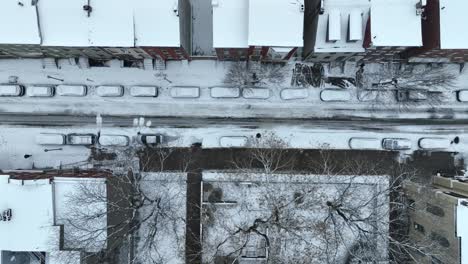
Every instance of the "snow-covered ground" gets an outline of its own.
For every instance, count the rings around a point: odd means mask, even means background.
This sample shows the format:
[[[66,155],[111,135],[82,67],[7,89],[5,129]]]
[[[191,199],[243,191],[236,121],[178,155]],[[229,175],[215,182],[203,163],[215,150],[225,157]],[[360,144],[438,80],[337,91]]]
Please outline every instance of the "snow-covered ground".
[[[360,228],[368,229],[371,224],[374,232],[386,234],[388,229],[388,198],[385,192],[388,181],[387,176],[341,176],[278,174],[272,174],[205,172],[203,176],[203,209],[204,215],[202,223],[203,233],[203,263],[212,263],[216,257],[230,256],[226,261],[238,259],[240,263],[247,263],[248,259],[257,258],[256,263],[270,263],[264,259],[277,263],[344,263],[358,243],[370,243],[370,241],[360,241],[358,230],[350,225],[342,223],[342,219],[330,215],[331,209],[327,207],[326,201],[339,201],[344,211],[354,209],[352,213],[355,217],[362,219],[372,215],[370,223],[362,222]],[[373,253],[376,260],[386,260],[385,234],[372,240],[380,251]]]
[[[142,125],[128,128],[90,126],[74,127],[35,127],[3,126],[0,130],[0,152],[3,157],[0,161],[0,169],[26,169],[52,167],[73,167],[86,166],[91,153],[90,148],[83,146],[57,145],[40,145],[36,143],[36,136],[42,133],[57,133],[61,134],[82,133],[120,135],[129,136],[131,146],[143,146],[136,140],[138,133],[145,134],[162,134],[164,138],[163,146],[170,147],[189,147],[195,143],[201,143],[203,148],[240,147],[257,147],[258,143],[264,142],[273,136],[281,140],[288,148],[307,149],[351,149],[350,138],[365,139],[363,143],[356,144],[352,149],[373,149],[382,150],[381,141],[385,138],[398,138],[409,139],[412,148],[403,152],[410,155],[413,151],[420,149],[419,142],[421,138],[434,138],[443,139],[446,143],[446,147],[436,150],[451,152],[468,153],[468,136],[466,126],[419,126],[403,125],[385,129],[332,128],[316,127],[312,124],[308,125],[261,125],[257,128],[252,128],[234,125],[214,125],[202,127],[189,128],[165,126],[155,124],[151,127],[144,126],[144,120],[140,120]],[[97,145],[97,147],[108,149],[112,152],[124,149],[124,147],[103,146]],[[24,158],[25,154],[32,155],[28,158]],[[458,136],[458,145],[455,141]]]
[[[284,80],[279,83],[267,83],[263,85],[270,90],[268,98],[253,98],[247,93],[238,97],[225,98],[221,97],[213,98],[211,94],[211,87],[224,85],[225,75],[234,63],[228,62],[210,61],[167,62],[167,69],[161,72],[134,68],[106,67],[81,68],[73,61],[59,60],[59,69],[51,67],[44,68],[41,60],[23,59],[25,60],[0,60],[0,83],[6,83],[16,75],[19,84],[30,85],[80,84],[89,86],[88,96],[80,97],[71,97],[57,96],[47,98],[19,97],[0,97],[0,112],[21,113],[30,113],[104,115],[123,115],[162,116],[235,117],[242,118],[259,117],[282,118],[327,118],[338,117],[413,118],[434,118],[439,117],[468,118],[466,111],[468,104],[457,102],[454,90],[466,88],[462,85],[468,81],[468,75],[464,71],[456,81],[456,85],[446,92],[446,101],[433,107],[426,104],[419,104],[403,110],[395,102],[394,95],[389,96],[388,105],[359,101],[356,88],[351,87],[347,89],[351,96],[349,102],[321,101],[320,93],[323,89],[336,87],[327,83],[321,88],[301,88],[299,98],[296,94],[299,90],[290,90],[294,61],[283,68]],[[159,86],[159,96],[154,98],[130,96],[131,85],[146,85]],[[123,97],[99,97],[94,87],[99,85],[124,85],[125,89]],[[178,98],[171,96],[171,88],[178,86],[193,86],[200,87],[200,96],[195,98]],[[343,70],[339,67],[325,67],[326,75],[354,77],[357,69],[354,65]],[[451,64],[448,68],[458,76],[459,66]],[[379,64],[366,66],[369,71],[378,70]]]
[[[156,263],[179,264],[186,263],[185,258],[185,233],[186,211],[186,173],[176,173],[160,172],[158,173],[145,173],[140,183],[141,189],[147,199],[154,200],[154,204],[146,205],[139,209],[139,216],[142,224],[137,234],[136,259],[138,263],[147,264]]]

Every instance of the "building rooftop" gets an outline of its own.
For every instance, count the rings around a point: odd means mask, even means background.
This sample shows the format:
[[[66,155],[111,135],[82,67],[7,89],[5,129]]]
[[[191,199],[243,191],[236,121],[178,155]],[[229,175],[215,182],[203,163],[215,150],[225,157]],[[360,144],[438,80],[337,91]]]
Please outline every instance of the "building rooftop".
[[[442,49],[468,49],[468,35],[464,33],[466,29],[465,27],[466,23],[465,20],[466,10],[468,10],[468,1],[464,0],[440,0],[440,44]]]
[[[23,1],[21,6],[17,0],[4,0],[2,3],[2,7],[0,10],[0,44],[40,44],[41,40],[38,26],[37,25],[37,19],[36,6],[31,4],[31,1]]]
[[[292,47],[303,47],[304,6],[304,0],[296,0],[292,1],[288,0],[249,0],[249,14],[248,18],[249,24],[249,29],[248,44],[251,46],[269,46]]]
[[[327,52],[364,52],[363,44],[365,28],[369,17],[370,5],[369,0],[356,0],[352,1],[334,0],[324,1],[324,13],[319,15],[316,39],[314,50],[314,52]],[[329,34],[333,33],[337,36],[331,39]]]
[[[371,41],[374,46],[393,46],[416,47],[422,46],[422,28],[421,15],[416,15],[416,3],[420,0],[371,0],[371,17],[370,21],[371,27]]]
[[[88,244],[72,244],[74,236],[83,236],[80,230],[83,226],[79,223],[65,221],[70,214],[70,208],[82,210],[87,212],[97,210],[105,212],[107,208],[107,203],[88,205],[80,204],[71,206],[71,197],[79,188],[80,184],[88,183],[105,188],[105,178],[64,178],[60,177],[30,180],[15,179],[7,175],[0,175],[0,191],[2,195],[0,199],[0,214],[7,210],[11,210],[11,218],[6,221],[0,221],[0,232],[5,239],[0,239],[0,251],[21,251],[46,252],[50,253],[50,259],[60,263],[59,258],[65,254],[77,256],[73,251],[68,253],[61,252],[60,238],[63,225],[64,246],[68,249],[74,248],[91,252],[96,252],[106,245]],[[101,225],[104,229],[107,225],[106,214],[104,216],[87,224]],[[108,234],[104,231],[98,240],[105,240]]]
[[[231,48],[248,48],[248,35],[249,25],[248,12],[249,0],[217,0],[213,2],[213,46],[216,48],[230,47]]]

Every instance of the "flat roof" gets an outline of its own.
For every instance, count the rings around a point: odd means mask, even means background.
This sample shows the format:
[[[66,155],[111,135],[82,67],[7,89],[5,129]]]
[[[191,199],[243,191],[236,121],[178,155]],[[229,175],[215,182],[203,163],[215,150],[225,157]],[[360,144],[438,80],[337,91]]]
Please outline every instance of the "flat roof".
[[[440,44],[442,49],[468,49],[468,34],[465,33],[466,29],[465,27],[466,23],[465,14],[466,16],[466,10],[468,10],[468,1],[464,0],[440,0]]]
[[[217,0],[212,2],[213,4],[213,46],[216,48],[248,48],[248,43],[249,18],[248,16],[249,0]]]
[[[416,5],[420,0],[371,0],[371,39],[373,46],[392,46],[415,47],[422,46],[422,20],[421,16],[416,14]]]
[[[22,5],[20,5],[18,0],[2,0],[0,11],[0,44],[40,44],[41,40],[39,31],[37,14],[35,5],[32,5],[31,1],[21,1]]]
[[[303,36],[304,14],[300,7],[304,5],[304,0],[297,0],[293,1],[287,0],[249,0],[249,12],[248,21],[249,19],[248,44],[251,46],[270,46],[293,47],[303,47]]]
[[[314,52],[318,53],[322,52],[326,53],[333,52],[364,52],[365,50],[363,46],[364,33],[369,16],[370,8],[370,4],[368,0],[355,0],[351,1],[335,0],[324,1],[324,14],[319,15],[318,22],[318,26],[316,36],[316,40],[314,48]],[[341,26],[340,39],[333,42],[327,41],[329,14],[334,11],[338,11],[340,14],[340,24]],[[361,39],[353,41],[347,41],[348,37],[348,32],[356,33],[361,33]],[[356,23],[361,23],[357,26],[349,21],[356,16]],[[352,26],[353,31],[347,29],[351,29]]]
[[[179,16],[174,10],[178,10],[177,1],[159,0],[133,0],[134,10],[135,36],[135,40],[136,46],[148,46],[171,47],[180,47],[181,43],[180,34],[180,27]]]
[[[35,180],[25,181],[23,186],[23,180],[9,180],[9,175],[0,175],[0,191],[1,195],[0,202],[0,215],[4,210],[11,209],[12,213],[11,221],[0,221],[0,232],[2,239],[0,239],[0,250],[15,251],[48,251],[58,245],[59,241],[54,239],[54,229],[53,225],[54,213],[53,204],[52,187],[48,179],[42,180]]]

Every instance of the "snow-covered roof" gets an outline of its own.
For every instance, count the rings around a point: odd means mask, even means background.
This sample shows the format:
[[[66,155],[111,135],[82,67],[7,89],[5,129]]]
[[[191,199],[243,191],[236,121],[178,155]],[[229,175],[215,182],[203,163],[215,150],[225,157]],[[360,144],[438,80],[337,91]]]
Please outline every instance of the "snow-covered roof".
[[[98,46],[125,47],[130,47],[134,46],[134,36],[132,2],[129,0],[107,0],[93,1],[91,6],[93,10],[89,13],[83,9],[85,2],[81,0],[71,0],[67,1],[57,0],[40,0],[38,4],[39,17],[41,33],[43,39],[42,44],[45,46],[75,46],[79,47]]]
[[[135,40],[137,46],[149,46],[172,47],[177,47],[181,46],[179,19],[178,14],[178,1],[174,0],[173,1],[165,0],[131,0],[134,5]]]
[[[456,225],[457,235],[461,240],[460,245],[460,262],[463,264],[467,264],[468,262],[468,228],[466,224],[468,221],[468,206],[466,203],[468,203],[468,199],[460,199],[458,202],[457,210],[456,215],[457,219],[456,220],[457,227]],[[465,205],[461,204],[465,203]]]
[[[371,41],[374,46],[392,46],[415,47],[422,46],[422,20],[421,15],[416,15],[416,5],[420,0],[371,0]]]
[[[40,37],[37,19],[36,6],[32,5],[31,1],[3,0],[1,4],[0,13],[0,44],[40,44]]]
[[[53,219],[54,215],[52,189],[48,179],[44,180],[27,181],[15,180],[11,179],[6,175],[0,175],[0,215],[6,210],[11,208],[12,216],[10,221],[0,221],[0,232],[2,239],[0,239],[0,250],[15,251],[48,251],[58,245],[59,240],[53,240],[54,234]]]
[[[218,48],[228,47],[231,48],[248,48],[249,26],[249,18],[248,16],[249,0],[216,0],[212,2],[213,6],[213,47]]]
[[[468,10],[468,1],[464,0],[440,0],[440,44],[442,49],[468,49],[468,34],[463,33],[466,31],[465,25],[466,25],[465,18],[466,10]]]
[[[368,0],[356,0],[352,1],[334,0],[324,1],[324,14],[319,15],[314,51],[319,53],[323,52],[327,53],[332,52],[364,52],[363,43],[365,28],[369,15],[370,5]],[[338,37],[333,42],[329,36],[332,28],[328,25],[335,25],[338,29]]]
[[[60,225],[63,225],[65,242],[67,240],[70,230],[74,231],[72,227],[58,220],[64,218],[69,212],[66,210],[71,206],[67,199],[72,192],[77,189],[78,183],[85,181],[92,181],[93,186],[99,183],[104,183],[104,179],[100,178],[62,178],[56,177],[51,181],[50,179],[26,180],[14,179],[7,175],[0,175],[0,216],[6,210],[11,209],[11,221],[0,221],[0,232],[2,239],[0,239],[0,250],[15,251],[37,251],[52,252],[59,251],[60,235]],[[83,209],[87,211],[96,209],[96,205],[80,205],[72,207],[75,209],[82,206]],[[72,246],[90,251],[87,245],[71,245],[67,244],[68,249]],[[99,210],[106,210],[106,204],[101,204]],[[107,225],[106,216],[100,224]],[[103,237],[107,236],[106,232],[103,232]],[[57,253],[56,256],[64,254]]]
[[[252,46],[271,46],[294,47],[301,47],[303,46],[304,4],[304,0],[249,0],[249,15],[248,17],[249,25],[248,45]]]

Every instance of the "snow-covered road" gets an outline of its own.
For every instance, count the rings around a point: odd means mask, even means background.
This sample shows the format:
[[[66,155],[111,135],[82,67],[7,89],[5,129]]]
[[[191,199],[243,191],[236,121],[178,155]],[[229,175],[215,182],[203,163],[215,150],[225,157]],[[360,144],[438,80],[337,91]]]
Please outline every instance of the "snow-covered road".
[[[284,69],[285,78],[283,83],[268,86],[268,98],[263,99],[255,98],[246,94],[233,98],[213,98],[212,87],[224,85],[224,78],[232,64],[228,62],[206,61],[178,62],[168,62],[166,70],[162,72],[132,68],[104,67],[81,68],[67,60],[61,60],[58,68],[43,68],[41,60],[0,60],[0,83],[7,83],[14,75],[20,84],[29,85],[44,85],[77,84],[89,86],[88,94],[83,97],[73,97],[55,96],[46,98],[20,97],[0,97],[0,113],[25,113],[48,114],[129,116],[192,117],[212,118],[217,117],[246,118],[283,118],[288,119],[339,118],[420,119],[434,118],[453,119],[468,119],[468,104],[458,102],[454,91],[464,88],[463,84],[468,78],[466,74],[460,75],[457,87],[446,93],[446,101],[437,105],[416,105],[404,109],[392,102],[393,98],[385,105],[359,101],[355,90],[349,89],[351,100],[346,102],[323,102],[320,98],[321,88],[301,88],[292,92],[290,83],[293,65],[287,65]],[[125,87],[124,95],[120,97],[99,97],[94,88],[99,85],[121,85]],[[159,95],[155,97],[131,97],[129,90],[136,85],[150,85],[159,87]],[[182,86],[199,86],[199,96],[195,98],[175,98],[172,88]]]

